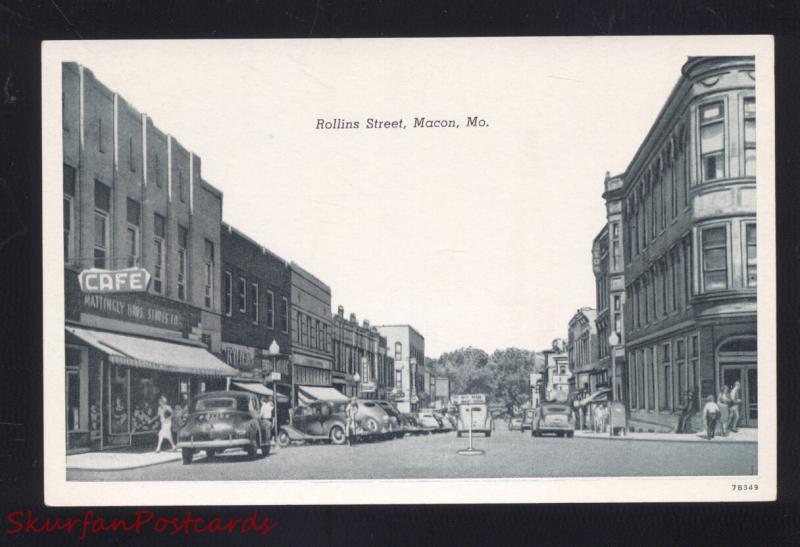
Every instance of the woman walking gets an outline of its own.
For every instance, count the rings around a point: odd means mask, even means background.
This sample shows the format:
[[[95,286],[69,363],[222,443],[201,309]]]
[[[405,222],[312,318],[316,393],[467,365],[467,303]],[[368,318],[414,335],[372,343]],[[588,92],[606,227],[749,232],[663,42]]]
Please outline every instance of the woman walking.
[[[719,424],[721,431],[721,436],[727,436],[731,400],[729,392],[729,388],[727,385],[723,385],[718,397],[718,405],[720,409],[720,417]]]
[[[352,446],[355,439],[357,423],[356,418],[358,411],[358,404],[356,398],[352,397],[346,408],[346,433],[348,445]]]
[[[174,452],[176,448],[172,438],[172,422],[173,412],[171,407],[167,404],[167,400],[165,396],[161,394],[159,401],[158,412],[156,418],[160,420],[160,427],[158,435],[158,442],[156,450],[156,453],[160,453],[163,440],[168,440]]]

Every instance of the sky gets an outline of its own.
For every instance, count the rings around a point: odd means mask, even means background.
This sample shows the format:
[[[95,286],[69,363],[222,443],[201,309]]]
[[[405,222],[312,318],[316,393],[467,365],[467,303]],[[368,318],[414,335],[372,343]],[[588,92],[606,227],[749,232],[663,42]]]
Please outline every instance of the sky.
[[[460,347],[546,349],[555,337],[566,337],[567,323],[578,307],[595,305],[595,286],[591,260],[591,242],[606,221],[602,195],[605,172],[624,172],[676,82],[687,56],[714,53],[699,48],[696,40],[574,38],[570,39],[465,39],[115,42],[74,42],[64,46],[62,59],[82,63],[107,85],[202,159],[202,176],[224,193],[223,219],[285,259],[297,262],[332,287],[332,310],[339,305],[374,324],[411,324],[424,335],[428,357]],[[414,117],[454,119],[460,128],[413,129]],[[359,120],[361,129],[317,130],[317,119]],[[367,119],[404,120],[406,129],[364,129]],[[465,127],[468,115],[485,119],[486,127]]]

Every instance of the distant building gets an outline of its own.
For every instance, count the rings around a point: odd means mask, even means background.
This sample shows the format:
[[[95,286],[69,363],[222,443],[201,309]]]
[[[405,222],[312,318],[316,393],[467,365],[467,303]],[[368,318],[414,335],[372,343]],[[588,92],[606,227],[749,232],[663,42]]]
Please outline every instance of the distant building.
[[[599,387],[608,387],[607,371],[598,367],[598,336],[595,322],[596,316],[595,309],[588,307],[583,307],[577,311],[569,321],[568,328],[567,349],[569,368],[573,374],[576,392],[584,394],[591,394]]]
[[[392,398],[400,411],[405,412],[416,411],[419,407],[420,397],[426,390],[424,378],[425,346],[424,337],[410,325],[380,325],[376,327],[381,335],[386,337],[388,354],[394,359],[394,370],[395,378]]]
[[[332,319],[334,360],[332,376],[333,386],[345,395],[385,400],[392,388],[394,380],[393,360],[387,358],[387,340],[366,319],[359,325],[356,314],[352,313],[345,319],[344,307],[340,305]],[[359,382],[355,381],[355,373],[358,373]]]
[[[573,374],[570,370],[568,354],[564,351],[563,344],[557,347],[554,343],[553,349],[543,351],[545,362],[544,374],[540,386],[540,392],[539,396],[540,402],[567,402],[572,396],[574,383],[573,380]]]
[[[753,57],[691,57],[682,68],[682,74],[622,177],[622,187],[614,192],[622,201],[625,297],[624,314],[627,401],[633,418],[672,429],[687,392],[696,392],[700,399],[718,393],[722,385],[741,384],[742,425],[758,425],[757,367],[756,148],[755,62]]]

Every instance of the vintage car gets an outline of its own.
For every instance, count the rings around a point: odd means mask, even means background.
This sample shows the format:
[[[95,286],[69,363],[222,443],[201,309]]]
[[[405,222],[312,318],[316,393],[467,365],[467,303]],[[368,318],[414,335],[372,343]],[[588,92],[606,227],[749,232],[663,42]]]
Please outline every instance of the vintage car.
[[[434,416],[440,421],[440,431],[447,432],[455,430],[455,428],[449,418],[446,414],[434,412]]]
[[[527,430],[532,430],[533,423],[534,409],[526,409],[522,417],[522,423],[521,421],[520,431],[523,432]]]
[[[544,403],[535,409],[533,420],[532,436],[538,437],[545,433],[552,433],[559,436],[573,437],[575,428],[575,416],[571,408],[567,404],[553,403]]]
[[[401,414],[397,408],[387,401],[381,400],[373,401],[380,406],[390,417],[389,425],[391,430],[390,437],[393,438],[399,438],[403,437],[405,433],[400,421]]]
[[[457,436],[460,437],[470,432],[474,433],[483,433],[485,437],[490,437],[493,429],[493,420],[486,403],[472,403],[458,405]]]
[[[430,434],[439,430],[441,426],[440,422],[436,418],[432,411],[422,411],[417,414],[417,419],[423,432]]]
[[[514,416],[509,420],[508,425],[508,430],[511,431],[517,430],[521,430],[522,424],[522,417],[518,416]]]
[[[181,450],[183,464],[191,464],[195,453],[203,449],[209,459],[218,454],[230,448],[244,449],[250,459],[255,459],[260,448],[262,456],[269,455],[271,438],[270,421],[259,418],[260,402],[255,394],[233,391],[216,391],[203,393],[194,397],[189,405],[186,421],[183,427],[179,430],[177,448]]]
[[[401,424],[403,428],[404,433],[410,435],[418,435],[424,432],[418,421],[416,416],[412,414],[408,413],[402,413],[400,418]]]
[[[279,428],[277,439],[278,445],[282,447],[287,447],[294,441],[329,441],[335,444],[344,444],[346,440],[346,412],[347,402],[321,401],[313,401],[309,406],[299,406],[293,410],[293,416],[290,424],[285,424]],[[356,437],[361,440],[371,440],[375,438],[383,438],[391,433],[389,417],[385,411],[373,401],[357,400],[359,408],[356,418],[357,426]]]

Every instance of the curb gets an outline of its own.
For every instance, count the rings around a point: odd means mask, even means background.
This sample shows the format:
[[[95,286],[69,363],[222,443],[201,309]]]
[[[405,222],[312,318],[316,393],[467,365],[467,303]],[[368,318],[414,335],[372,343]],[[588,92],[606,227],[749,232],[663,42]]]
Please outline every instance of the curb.
[[[175,459],[171,459],[162,461],[147,463],[125,467],[105,468],[75,467],[66,467],[66,471],[76,471],[99,472],[112,472],[125,471],[150,467],[182,460],[179,454]],[[198,455],[195,461],[199,461],[201,459],[205,459],[205,455]]]
[[[718,444],[757,444],[758,440],[717,440],[711,441],[697,437],[697,440],[683,439],[664,439],[642,438],[637,438],[629,436],[592,436],[576,435],[575,438],[611,441],[626,441],[624,440],[643,442],[664,442],[687,443],[696,443],[707,444],[711,443]]]

